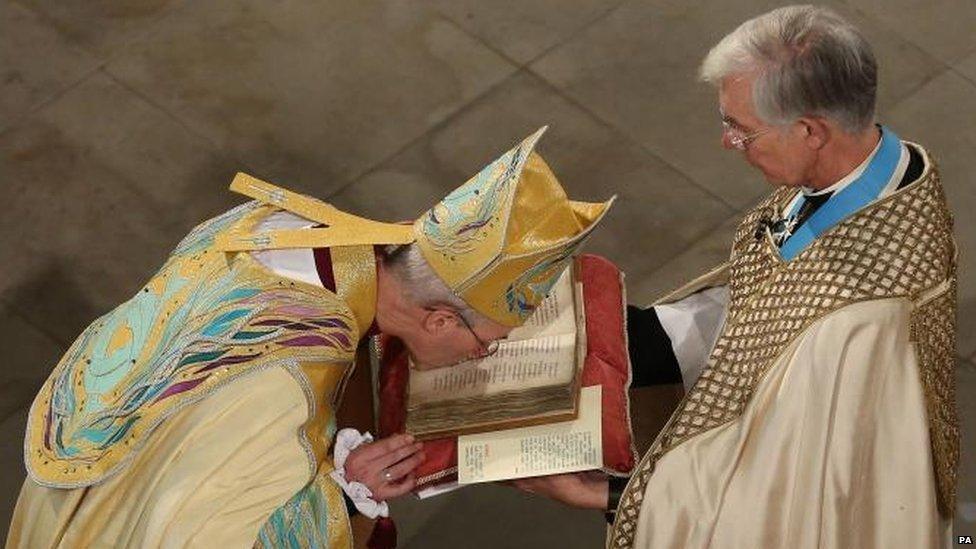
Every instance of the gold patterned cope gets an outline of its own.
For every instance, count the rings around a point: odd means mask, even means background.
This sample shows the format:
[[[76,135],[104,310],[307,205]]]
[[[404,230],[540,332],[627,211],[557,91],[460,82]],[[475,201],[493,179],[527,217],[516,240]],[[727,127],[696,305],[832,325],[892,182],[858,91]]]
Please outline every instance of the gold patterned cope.
[[[282,206],[250,202],[199,226],[180,243],[160,271],[129,300],[90,325],[72,345],[39,392],[29,414],[24,458],[31,477],[44,487],[71,488],[95,485],[123,468],[144,445],[153,431],[172,414],[204,398],[233,380],[266,368],[281,367],[290,372],[302,387],[309,404],[309,418],[300,436],[308,455],[310,473],[314,473],[326,455],[334,430],[334,412],[353,366],[358,341],[374,320],[376,300],[375,251],[371,245],[338,245],[330,250],[337,291],[285,278],[272,273],[246,253],[227,253],[216,243],[243,236]],[[317,210],[321,204],[302,197],[291,197],[283,206],[302,212]],[[288,244],[316,245],[322,236],[312,231],[306,236],[293,234]],[[384,244],[384,234],[372,235]]]
[[[955,488],[959,456],[959,433],[954,391],[956,287],[956,251],[952,233],[952,222],[936,167],[922,148],[910,143],[922,153],[927,167],[917,181],[871,204],[829,229],[790,262],[782,261],[767,229],[764,239],[754,235],[758,220],[777,215],[795,195],[795,190],[779,189],[745,216],[736,233],[728,266],[730,298],[728,317],[703,372],[639,464],[621,498],[607,544],[613,548],[632,547],[645,489],[659,459],[671,449],[696,436],[738,419],[766,371],[785,348],[816,320],[853,303],[896,297],[909,298],[914,304],[910,330],[916,347],[927,410],[939,508],[943,516],[951,517],[955,506]]]

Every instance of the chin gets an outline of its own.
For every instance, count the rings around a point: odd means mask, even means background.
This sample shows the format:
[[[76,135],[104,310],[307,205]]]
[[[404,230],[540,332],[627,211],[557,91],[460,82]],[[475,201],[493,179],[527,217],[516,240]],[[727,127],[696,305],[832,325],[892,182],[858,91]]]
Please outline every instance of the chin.
[[[768,184],[775,186],[779,186],[783,185],[782,178],[779,177],[759,163],[754,161],[747,156],[746,159],[747,163],[753,168],[761,173]]]

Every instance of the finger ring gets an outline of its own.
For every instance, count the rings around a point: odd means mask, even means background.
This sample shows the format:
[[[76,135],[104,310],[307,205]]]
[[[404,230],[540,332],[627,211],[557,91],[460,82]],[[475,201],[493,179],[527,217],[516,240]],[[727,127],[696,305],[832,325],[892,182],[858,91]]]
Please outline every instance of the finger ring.
[[[383,478],[388,482],[392,481],[393,477],[390,471],[388,469],[383,471]]]

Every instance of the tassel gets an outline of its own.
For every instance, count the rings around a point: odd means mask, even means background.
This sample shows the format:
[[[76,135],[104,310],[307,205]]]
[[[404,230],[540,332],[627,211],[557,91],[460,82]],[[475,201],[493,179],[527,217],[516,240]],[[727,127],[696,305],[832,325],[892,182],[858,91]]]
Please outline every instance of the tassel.
[[[367,542],[367,549],[395,549],[397,546],[397,535],[396,526],[391,517],[379,517],[376,521],[372,532]]]

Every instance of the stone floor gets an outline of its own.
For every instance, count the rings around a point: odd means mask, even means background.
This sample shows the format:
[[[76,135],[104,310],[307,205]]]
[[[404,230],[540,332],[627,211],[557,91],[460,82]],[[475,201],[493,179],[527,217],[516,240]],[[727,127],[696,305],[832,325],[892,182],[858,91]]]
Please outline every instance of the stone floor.
[[[718,3],[677,0],[332,0],[319,2],[242,0],[122,0],[110,1],[0,0],[0,186],[7,206],[0,220],[0,345],[6,358],[0,376],[0,531],[3,535],[23,472],[20,451],[26,406],[56,360],[86,323],[133,293],[192,224],[239,202],[224,189],[235,171],[242,170],[330,200],[340,207],[385,219],[412,218],[503,150],[542,124],[551,126],[540,147],[572,196],[595,201],[616,192],[621,198],[588,250],[610,256],[627,271],[631,301],[641,302],[723,258],[737,216],[769,189],[737,156],[721,149],[714,92],[694,80],[696,65],[714,42],[740,22],[781,2],[762,0],[728,0]],[[826,2],[860,26],[875,48],[881,64],[880,118],[904,137],[926,144],[939,160],[956,220],[960,254],[959,394],[964,426],[964,465],[957,532],[976,535],[976,366],[976,172],[970,163],[976,150],[976,3],[969,0],[833,0]],[[406,547],[600,547],[603,517],[544,502],[499,486],[464,490],[423,504],[405,500],[394,505]]]

